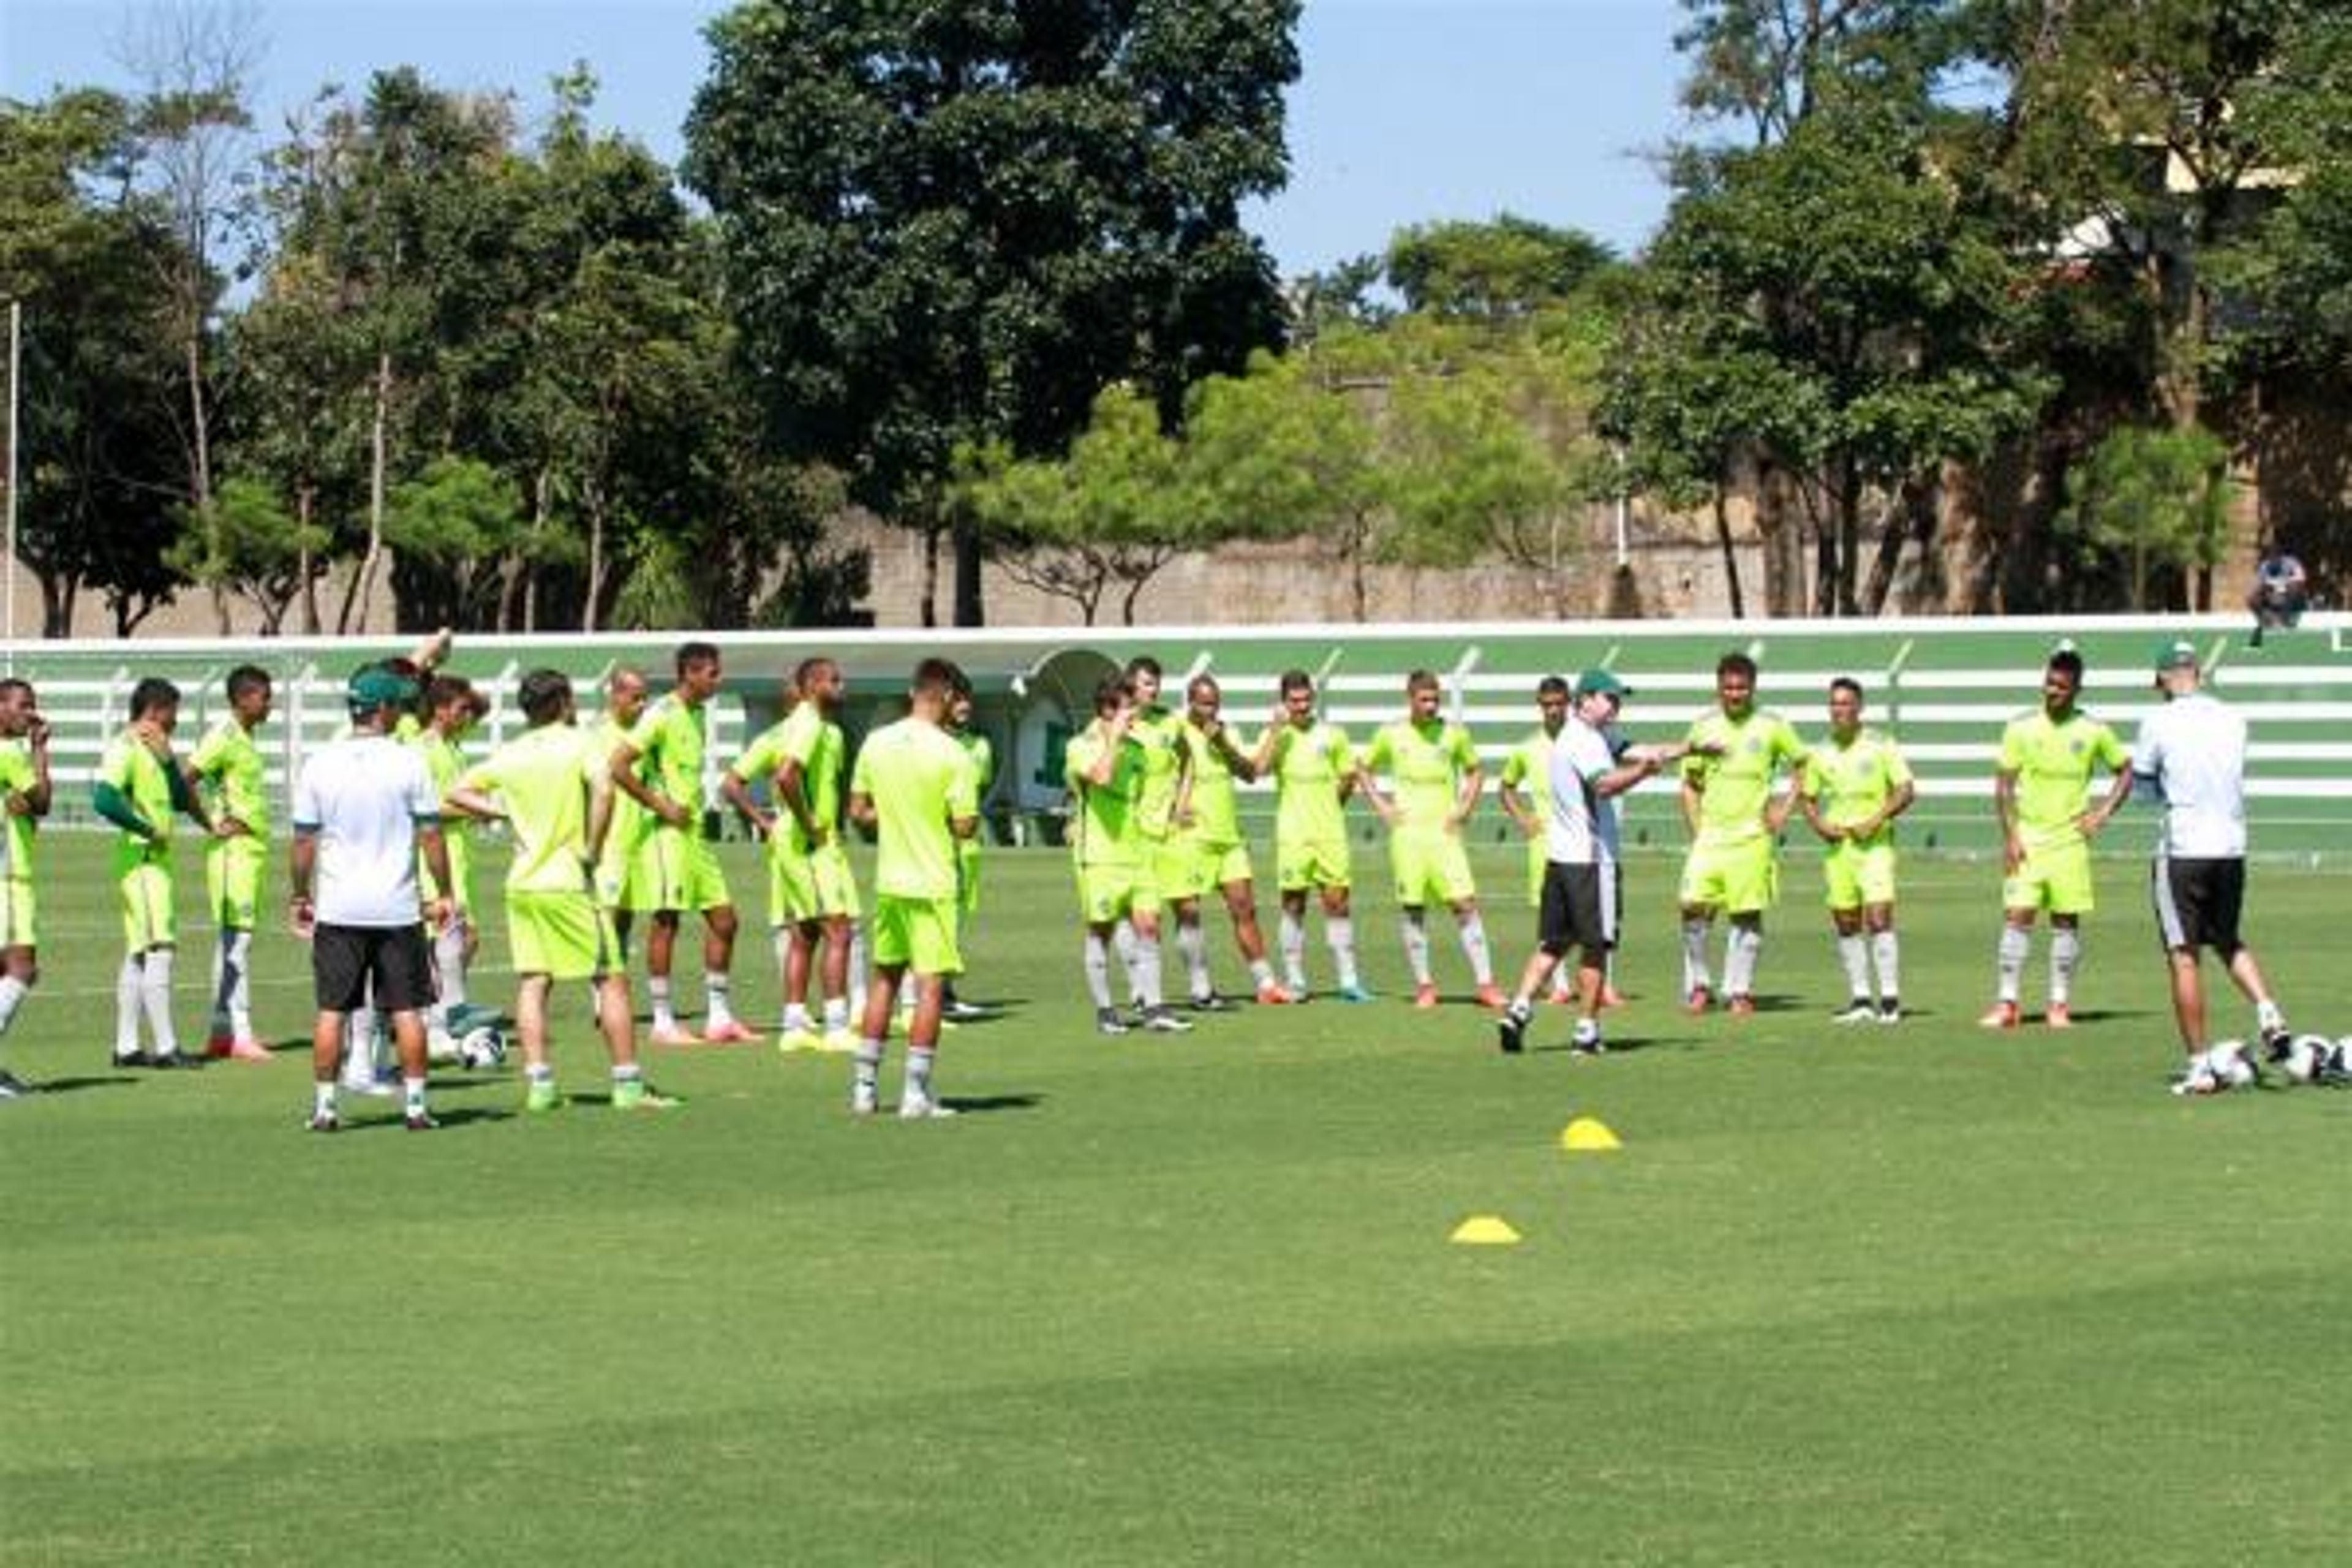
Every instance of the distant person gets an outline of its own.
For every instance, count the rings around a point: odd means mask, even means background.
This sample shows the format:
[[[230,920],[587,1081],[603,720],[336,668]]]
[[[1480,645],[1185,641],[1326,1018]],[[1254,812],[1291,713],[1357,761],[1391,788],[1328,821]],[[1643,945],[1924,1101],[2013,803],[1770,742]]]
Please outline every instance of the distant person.
[[[1753,985],[1762,944],[1764,914],[1778,901],[1778,837],[1794,804],[1796,790],[1775,794],[1776,775],[1800,776],[1808,756],[1795,731],[1782,716],[1757,707],[1758,666],[1746,653],[1732,652],[1719,659],[1716,670],[1717,711],[1704,715],[1688,729],[1689,754],[1683,763],[1680,805],[1690,839],[1679,892],[1684,956],[1684,994],[1687,1012],[1703,1015],[1711,1005],[1713,986],[1706,958],[1708,937],[1718,913],[1728,918],[1723,979],[1728,1013],[1738,1016],[1754,1013]]]
[[[1255,781],[1256,770],[1222,715],[1222,693],[1215,678],[1202,672],[1188,682],[1183,739],[1190,756],[1184,796],[1180,803],[1175,841],[1191,861],[1192,874],[1180,891],[1166,895],[1178,925],[1178,941],[1188,966],[1192,1001],[1196,1009],[1213,1012],[1230,1006],[1213,991],[1201,905],[1210,893],[1221,894],[1260,1005],[1288,1005],[1293,997],[1276,980],[1255,911],[1253,867],[1240,825],[1236,780]]]
[[[270,816],[264,759],[253,735],[269,716],[273,701],[271,677],[257,666],[241,665],[228,673],[225,685],[230,709],[190,755],[188,766],[222,831],[206,847],[206,898],[216,926],[211,1017],[206,1057],[267,1063],[271,1055],[257,1037],[250,1008],[250,957],[267,876]]]
[[[2274,551],[2261,561],[2248,601],[2256,623],[2251,643],[2259,647],[2267,629],[2294,629],[2308,605],[2308,580],[2304,565],[2294,555],[2282,549]]]
[[[1406,679],[1407,716],[1380,728],[1356,763],[1356,785],[1389,829],[1389,847],[1403,943],[1414,984],[1414,1006],[1432,1009],[1440,1002],[1432,965],[1426,906],[1438,902],[1453,912],[1479,1005],[1500,1010],[1508,1001],[1495,984],[1491,956],[1465,843],[1465,829],[1483,790],[1486,777],[1467,727],[1441,717],[1442,686],[1433,671],[1418,668]],[[1381,792],[1375,775],[1388,776],[1391,793]]]
[[[37,710],[35,690],[28,682],[14,678],[0,680],[0,1037],[5,1036],[16,1012],[38,977],[33,859],[37,826],[52,804],[48,726]],[[0,1102],[28,1092],[28,1086],[0,1067]]]
[[[1831,732],[1825,743],[1811,750],[1801,779],[1800,805],[1809,824],[1824,843],[1823,873],[1839,958],[1848,984],[1850,1003],[1834,1016],[1837,1023],[1900,1022],[1899,943],[1895,930],[1896,852],[1892,824],[1916,798],[1913,773],[1894,740],[1864,725],[1864,696],[1859,682],[1842,676],[1831,683],[1828,702]]]
[[[1305,968],[1307,904],[1311,892],[1324,910],[1324,931],[1336,966],[1338,997],[1347,1003],[1366,1003],[1373,999],[1359,977],[1350,907],[1351,870],[1343,808],[1355,785],[1355,754],[1344,730],[1317,716],[1315,680],[1304,670],[1291,669],[1279,678],[1280,700],[1250,758],[1255,773],[1275,778],[1276,789],[1276,864],[1280,910],[1279,939],[1285,989],[1297,1003],[1310,996]]]

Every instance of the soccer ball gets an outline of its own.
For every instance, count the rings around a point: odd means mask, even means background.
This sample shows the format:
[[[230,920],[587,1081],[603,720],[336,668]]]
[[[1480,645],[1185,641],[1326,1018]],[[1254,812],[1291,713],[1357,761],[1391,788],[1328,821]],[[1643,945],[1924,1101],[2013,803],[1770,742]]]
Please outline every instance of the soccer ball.
[[[2325,1037],[2305,1034],[2295,1036],[2286,1042],[2275,1060],[2290,1081],[2300,1084],[2311,1084],[2318,1081],[2328,1072],[2336,1052],[2336,1044]]]
[[[2257,1082],[2259,1075],[2254,1064],[2246,1058],[2244,1041],[2229,1040],[2217,1043],[2210,1048],[2209,1059],[2213,1063],[2213,1076],[2224,1089],[2248,1088]]]
[[[502,1032],[496,1026],[483,1025],[468,1031],[457,1040],[457,1059],[470,1070],[488,1070],[503,1066],[509,1045]]]

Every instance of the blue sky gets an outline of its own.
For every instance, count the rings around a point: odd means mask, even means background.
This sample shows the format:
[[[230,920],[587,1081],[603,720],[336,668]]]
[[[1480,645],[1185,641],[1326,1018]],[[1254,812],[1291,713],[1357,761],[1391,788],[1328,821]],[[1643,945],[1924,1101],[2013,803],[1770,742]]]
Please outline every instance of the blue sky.
[[[1307,0],[1300,38],[1305,71],[1290,100],[1291,184],[1250,215],[1286,276],[1381,248],[1398,226],[1440,218],[1486,218],[1503,211],[1590,231],[1624,251],[1639,246],[1664,211],[1665,193],[1642,153],[1683,129],[1675,110],[1675,0]],[[547,78],[584,58],[604,84],[596,114],[673,161],[680,151],[680,123],[709,62],[699,26],[727,5],[715,0],[255,0],[267,50],[257,96],[269,127],[330,81],[358,85],[374,69],[412,63],[444,87],[517,89],[528,114],[545,107]],[[37,99],[59,82],[127,85],[113,53],[131,7],[122,0],[0,0],[0,95]]]

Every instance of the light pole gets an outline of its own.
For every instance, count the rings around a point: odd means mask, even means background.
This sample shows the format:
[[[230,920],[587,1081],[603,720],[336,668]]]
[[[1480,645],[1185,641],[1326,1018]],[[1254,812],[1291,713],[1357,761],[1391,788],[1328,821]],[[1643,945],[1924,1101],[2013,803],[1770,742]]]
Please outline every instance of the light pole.
[[[6,672],[13,677],[16,638],[16,610],[17,578],[18,507],[19,385],[21,356],[21,302],[12,300],[9,304],[8,383],[5,586],[0,586],[0,595],[5,595],[5,662]]]

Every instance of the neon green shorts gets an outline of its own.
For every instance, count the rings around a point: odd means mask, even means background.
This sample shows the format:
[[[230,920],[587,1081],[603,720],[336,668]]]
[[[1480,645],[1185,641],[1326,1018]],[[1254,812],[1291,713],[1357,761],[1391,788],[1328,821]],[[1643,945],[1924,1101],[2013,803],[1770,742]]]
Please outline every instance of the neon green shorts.
[[[620,907],[641,912],[703,911],[731,904],[724,876],[710,845],[691,830],[661,824],[649,834],[635,856]]]
[[[26,879],[11,877],[0,881],[0,950],[37,947],[37,901],[34,882]]]
[[[1827,907],[1834,910],[1851,910],[1865,906],[1890,905],[1895,901],[1896,852],[1892,837],[1883,837],[1874,844],[1841,840],[1826,847],[1823,861]]]
[[[1284,892],[1323,888],[1349,889],[1351,885],[1351,868],[1348,846],[1344,837],[1287,841],[1277,838],[1277,889]]]
[[[957,938],[957,914],[955,899],[917,900],[878,895],[872,923],[872,959],[877,966],[906,968],[919,975],[950,975],[961,973],[963,967]]]
[[[979,908],[982,860],[982,849],[976,839],[958,840],[957,851],[958,888],[957,905],[961,915],[968,918],[976,913]]]
[[[2055,914],[2078,914],[2091,911],[2096,906],[2088,843],[2077,837],[2043,846],[2027,845],[2025,857],[2016,874],[2005,878],[2002,894],[2004,910],[2042,910]]]
[[[1142,847],[1150,882],[1159,901],[1164,903],[1198,897],[1200,871],[1197,858],[1189,841],[1179,835],[1159,839],[1145,838]]]
[[[1452,905],[1475,897],[1475,889],[1464,843],[1459,834],[1438,828],[1403,828],[1392,832],[1389,847],[1398,903],[1404,908],[1420,908],[1433,902]]]
[[[509,889],[505,896],[512,966],[518,974],[544,974],[558,980],[600,978],[616,968],[618,947],[608,915],[586,893]]]
[[[264,840],[247,836],[213,842],[207,848],[205,862],[207,906],[217,927],[251,931],[257,928],[267,874],[268,845]]]
[[[118,889],[127,952],[134,954],[176,943],[175,886],[169,862],[142,860],[118,871]]]
[[[1158,888],[1140,867],[1129,863],[1080,867],[1077,878],[1082,917],[1090,925],[1102,925],[1131,914],[1156,914],[1160,907]]]
[[[1778,901],[1777,847],[1769,837],[1734,844],[1696,843],[1688,853],[1678,894],[1683,905],[1710,907],[1728,914],[1748,914],[1767,910]]]
[[[836,842],[830,842],[803,855],[787,848],[772,848],[766,857],[769,879],[769,910],[771,925],[781,926],[837,916],[860,917],[863,908],[846,851]]]
[[[1252,882],[1255,874],[1247,846],[1241,842],[1212,842],[1183,835],[1172,842],[1181,849],[1188,871],[1185,879],[1187,890],[1180,896],[1189,900],[1211,896],[1228,885]]]

